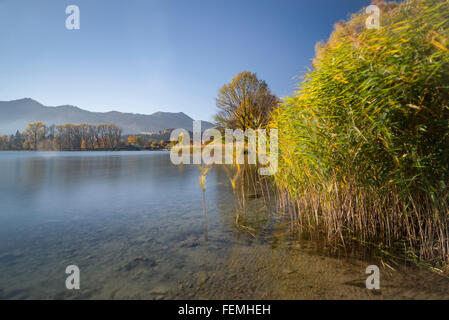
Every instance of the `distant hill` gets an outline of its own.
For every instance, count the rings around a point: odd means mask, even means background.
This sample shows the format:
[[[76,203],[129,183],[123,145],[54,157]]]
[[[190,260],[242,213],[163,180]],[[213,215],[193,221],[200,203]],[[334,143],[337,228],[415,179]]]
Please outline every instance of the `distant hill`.
[[[86,123],[90,124],[111,123],[118,125],[122,128],[124,134],[130,134],[153,133],[172,128],[182,128],[192,131],[193,119],[183,113],[156,112],[150,115],[127,113],[123,113],[115,111],[107,112],[103,113],[99,112],[92,112],[70,105],[65,105],[53,107],[45,106],[34,100],[29,98],[23,99],[8,101],[0,101],[0,134],[10,134],[14,133],[18,130],[22,131],[27,127],[28,123],[40,121],[49,126],[53,124],[57,125],[69,123],[75,124]],[[213,127],[213,123],[202,121],[202,130]]]

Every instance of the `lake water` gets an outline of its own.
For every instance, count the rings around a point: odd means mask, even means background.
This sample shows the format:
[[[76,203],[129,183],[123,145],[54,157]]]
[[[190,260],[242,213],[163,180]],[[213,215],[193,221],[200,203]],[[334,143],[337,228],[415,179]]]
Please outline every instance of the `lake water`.
[[[172,166],[167,152],[0,152],[0,299],[354,299],[378,299],[449,298],[449,285],[447,279],[429,272],[412,267],[383,265],[380,259],[365,259],[318,253],[313,243],[295,240],[281,227],[275,227],[281,218],[269,209],[260,198],[248,199],[248,213],[257,227],[251,234],[235,227],[235,200],[225,171],[217,166],[207,175],[206,192],[207,218],[203,216],[202,193],[198,180],[199,168],[193,165]],[[365,268],[371,264],[378,264],[381,270],[381,291],[367,290],[365,286]],[[65,270],[68,265],[76,265],[80,268],[81,290],[68,290],[65,286]]]

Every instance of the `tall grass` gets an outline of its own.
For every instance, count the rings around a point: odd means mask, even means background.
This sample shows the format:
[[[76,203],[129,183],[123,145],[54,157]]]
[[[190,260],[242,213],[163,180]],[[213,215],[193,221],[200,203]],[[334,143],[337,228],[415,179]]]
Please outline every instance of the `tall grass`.
[[[211,166],[207,165],[206,166],[200,165],[199,168],[200,170],[199,183],[201,187],[202,191],[202,200],[203,214],[204,236],[204,240],[206,241],[208,240],[207,231],[207,217],[206,198],[206,194],[205,196],[206,188],[206,179],[207,175],[211,168]]]
[[[236,228],[250,235],[255,238],[258,233],[266,227],[268,220],[266,213],[274,211],[273,204],[269,201],[273,192],[273,185],[269,182],[267,177],[258,175],[259,166],[246,163],[245,164],[225,165],[222,166],[227,175],[231,187],[233,191],[235,215],[235,224]]]
[[[313,67],[301,83],[295,95],[287,98],[281,106],[274,111],[271,126],[279,129],[279,169],[274,179],[285,207],[292,214],[292,222],[298,230],[323,236],[331,243],[347,246],[354,241],[371,243],[389,250],[398,250],[407,256],[433,262],[449,262],[448,198],[449,130],[449,0],[412,0],[397,4],[381,4],[381,28],[377,30],[366,30],[364,10],[354,16],[347,22],[337,24],[328,42],[318,45]]]

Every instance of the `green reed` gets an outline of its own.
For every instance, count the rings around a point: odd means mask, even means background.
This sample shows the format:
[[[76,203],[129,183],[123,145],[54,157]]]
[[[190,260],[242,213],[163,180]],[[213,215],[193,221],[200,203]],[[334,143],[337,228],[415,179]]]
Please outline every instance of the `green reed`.
[[[286,98],[281,106],[274,111],[270,127],[279,128],[279,169],[274,178],[281,207],[291,214],[292,224],[296,230],[324,237],[328,242],[347,247],[354,241],[374,243],[380,247],[400,251],[409,256],[415,256],[424,261],[449,262],[448,198],[449,166],[449,2],[442,0],[412,0],[397,4],[381,4],[381,28],[377,30],[366,30],[364,11],[354,15],[348,22],[336,24],[335,29],[327,43],[318,45],[313,67],[303,80],[294,96]],[[397,242],[406,243],[405,248],[395,246]]]

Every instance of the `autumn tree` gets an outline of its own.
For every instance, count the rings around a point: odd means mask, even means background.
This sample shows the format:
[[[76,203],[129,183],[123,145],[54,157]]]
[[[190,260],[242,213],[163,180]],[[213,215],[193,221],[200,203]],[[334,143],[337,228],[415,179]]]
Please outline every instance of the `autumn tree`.
[[[266,82],[258,79],[255,73],[245,71],[236,75],[230,83],[224,85],[219,91],[216,101],[216,105],[219,110],[214,118],[217,123],[222,126],[228,128],[245,130],[250,128],[255,129],[262,128],[266,126],[270,118],[270,112],[279,102],[278,98],[270,91]]]
[[[9,146],[9,139],[7,135],[2,135],[4,136],[0,136],[0,150],[8,150]]]
[[[24,148],[27,149],[37,150],[38,146],[39,143],[41,139],[45,138],[46,134],[46,127],[44,123],[40,122],[35,122],[33,123],[29,123],[27,129],[23,132],[24,137],[25,135]]]
[[[130,135],[127,140],[127,144],[130,145],[135,145],[137,144],[136,137],[135,135]]]
[[[55,137],[55,141],[60,150],[97,150],[99,149],[114,150],[118,149],[120,144],[121,139],[122,129],[116,125],[112,124],[101,124],[97,125],[83,124],[66,124],[56,126],[57,133]]]
[[[42,122],[30,123],[26,130],[21,133],[18,130],[15,135],[4,138],[0,141],[0,149],[13,150],[65,150],[69,151],[106,149],[107,150],[115,150],[119,149],[122,142],[122,129],[118,126],[114,124],[102,124],[98,125],[84,124],[76,124],[54,125],[47,127]]]

